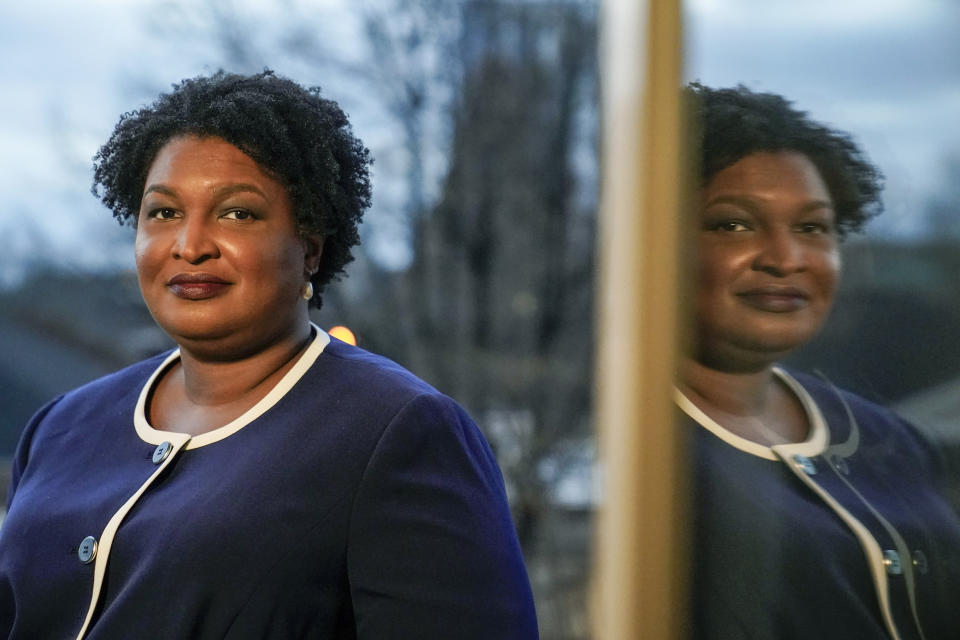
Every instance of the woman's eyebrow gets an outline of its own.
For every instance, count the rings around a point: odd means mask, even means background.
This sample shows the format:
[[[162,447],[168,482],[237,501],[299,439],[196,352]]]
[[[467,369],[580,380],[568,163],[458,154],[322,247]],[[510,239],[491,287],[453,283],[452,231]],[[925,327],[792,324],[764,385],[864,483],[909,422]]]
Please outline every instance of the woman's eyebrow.
[[[144,191],[144,196],[150,193],[158,193],[169,196],[174,197],[176,196],[176,192],[172,189],[162,184],[154,184],[147,187]]]
[[[707,207],[720,204],[731,204],[741,206],[747,208],[752,208],[764,199],[751,196],[727,194],[721,194],[710,199],[703,205]]]
[[[254,193],[268,201],[267,195],[260,188],[253,184],[247,183],[237,183],[233,184],[224,185],[214,188],[213,192],[216,197],[221,198],[237,193],[248,192]],[[177,195],[175,190],[163,184],[154,184],[147,187],[144,192],[144,196],[150,193],[158,193],[174,197]]]
[[[219,197],[223,197],[241,192],[250,192],[255,193],[267,201],[269,198],[260,188],[253,184],[247,183],[237,183],[220,186],[214,189],[214,194]]]
[[[749,195],[727,194],[721,194],[707,201],[703,206],[707,207],[720,204],[730,204],[740,206],[746,208],[752,208],[764,202],[766,198]],[[816,199],[805,203],[800,209],[801,213],[825,208],[833,211],[834,207],[832,201]]]

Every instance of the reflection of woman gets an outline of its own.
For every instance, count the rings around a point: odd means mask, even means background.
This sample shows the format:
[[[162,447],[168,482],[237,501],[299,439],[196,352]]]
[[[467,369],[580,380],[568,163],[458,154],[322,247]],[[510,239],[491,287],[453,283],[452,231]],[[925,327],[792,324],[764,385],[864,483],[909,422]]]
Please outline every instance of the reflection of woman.
[[[955,638],[960,625],[960,522],[936,491],[935,453],[909,425],[889,412],[817,378],[785,371],[776,362],[811,339],[821,326],[833,301],[840,261],[837,244],[847,232],[860,229],[879,197],[879,176],[848,138],[813,122],[778,95],[752,93],[744,88],[716,90],[694,84],[689,91],[697,103],[702,135],[702,175],[697,224],[698,263],[694,297],[696,348],[684,365],[676,400],[689,422],[698,424],[693,443],[697,460],[694,574],[694,636],[704,638]]]
[[[528,583],[495,461],[475,425],[459,406],[401,368],[381,358],[331,339],[308,321],[308,303],[319,304],[319,291],[348,263],[359,220],[369,201],[368,156],[336,104],[268,72],[250,78],[225,74],[185,81],[150,107],[125,115],[96,159],[97,192],[118,218],[136,225],[136,264],[143,297],[159,325],[177,342],[179,350],[147,360],[56,399],[41,410],[26,427],[14,463],[9,511],[0,536],[0,630],[15,638],[534,638],[536,629]]]

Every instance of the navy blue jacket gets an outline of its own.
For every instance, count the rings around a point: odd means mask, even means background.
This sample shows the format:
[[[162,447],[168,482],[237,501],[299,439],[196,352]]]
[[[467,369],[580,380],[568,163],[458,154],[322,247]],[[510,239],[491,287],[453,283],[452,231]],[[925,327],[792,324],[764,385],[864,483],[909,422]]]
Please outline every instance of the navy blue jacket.
[[[696,461],[693,566],[693,637],[698,640],[795,639],[953,640],[960,636],[960,520],[941,494],[936,453],[914,428],[891,412],[811,376],[779,372],[783,380],[799,394],[813,426],[807,442],[763,447],[728,434],[686,402],[679,402],[693,428],[693,451]]]
[[[497,465],[481,433],[459,405],[391,362],[318,333],[305,355],[265,399],[231,424],[197,437],[152,430],[143,412],[154,377],[178,355],[158,356],[91,383],[48,403],[25,428],[14,462],[7,517],[0,531],[0,638],[139,638],[190,639],[393,638],[528,639],[538,637],[531,593]]]

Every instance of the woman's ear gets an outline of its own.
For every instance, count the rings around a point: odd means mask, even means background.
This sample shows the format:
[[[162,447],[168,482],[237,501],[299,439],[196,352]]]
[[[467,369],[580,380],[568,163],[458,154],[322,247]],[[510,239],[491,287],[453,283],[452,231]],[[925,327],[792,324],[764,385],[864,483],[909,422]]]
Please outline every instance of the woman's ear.
[[[325,236],[319,233],[301,232],[301,239],[303,243],[305,253],[304,258],[304,269],[307,274],[312,275],[318,271],[321,257],[325,240]]]

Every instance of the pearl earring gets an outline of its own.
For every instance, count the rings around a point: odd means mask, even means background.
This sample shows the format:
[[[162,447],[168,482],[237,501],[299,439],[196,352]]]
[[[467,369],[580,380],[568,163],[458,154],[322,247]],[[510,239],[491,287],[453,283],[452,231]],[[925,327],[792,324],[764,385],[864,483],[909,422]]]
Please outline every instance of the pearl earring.
[[[301,287],[300,294],[303,299],[307,301],[311,300],[314,295],[314,289],[312,283],[308,281]]]

